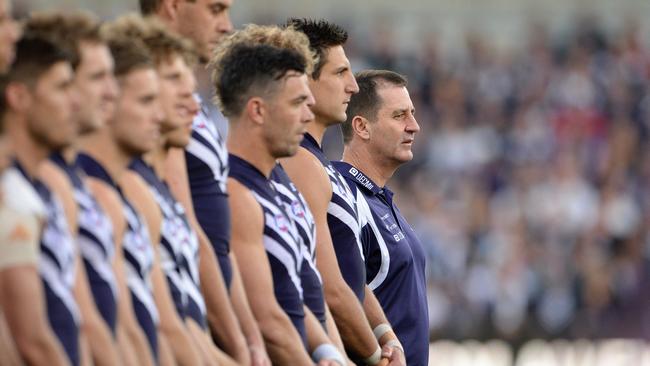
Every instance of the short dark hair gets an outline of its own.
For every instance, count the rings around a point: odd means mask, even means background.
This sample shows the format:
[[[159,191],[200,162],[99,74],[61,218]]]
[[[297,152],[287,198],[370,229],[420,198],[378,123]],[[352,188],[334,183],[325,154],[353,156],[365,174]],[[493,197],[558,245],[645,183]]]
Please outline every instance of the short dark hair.
[[[142,40],[130,33],[130,29],[131,16],[123,16],[110,23],[104,24],[101,29],[102,33],[106,40],[109,47],[115,63],[114,70],[115,77],[123,76],[139,68],[154,68],[153,59],[151,53]]]
[[[71,62],[72,57],[66,50],[49,40],[44,38],[31,35],[26,35],[16,43],[15,52],[15,58],[8,72],[0,77],[0,116],[3,116],[6,111],[7,107],[5,96],[7,86],[12,83],[23,83],[33,87],[39,78],[53,66],[60,62]]]
[[[215,100],[220,106],[225,116],[238,116],[243,110],[246,103],[252,96],[268,94],[273,91],[273,87],[291,71],[305,73],[306,63],[304,56],[295,50],[275,47],[268,45],[254,45],[243,43],[235,45],[219,59],[212,61],[220,65],[219,72],[213,73],[213,79],[216,89],[216,96]]]
[[[157,11],[161,4],[162,0],[140,0],[139,2],[141,13],[144,15],[149,15],[153,14]]]
[[[365,70],[354,74],[359,88],[359,92],[351,96],[347,111],[347,119],[341,126],[344,143],[348,143],[353,138],[352,121],[355,116],[361,116],[371,121],[377,119],[377,113],[381,106],[382,102],[380,95],[378,93],[378,88],[391,86],[398,87],[403,87],[407,86],[407,78],[400,74],[392,71],[384,70]]]
[[[162,0],[139,0],[140,9],[142,14],[145,15],[152,15],[158,10],[162,3]],[[195,2],[195,0],[187,0],[185,1],[191,2]]]
[[[327,52],[329,48],[345,44],[348,38],[348,33],[342,27],[324,20],[314,20],[303,18],[291,18],[286,22],[285,26],[293,28],[305,34],[309,39],[310,47],[316,54],[317,62],[311,75],[313,79],[318,79],[322,68],[327,60]]]
[[[80,47],[81,42],[103,43],[104,42],[100,34],[100,24],[98,20],[88,13],[82,12],[65,13],[61,12],[44,12],[31,14],[24,27],[24,32],[27,37],[31,35],[47,39],[63,49],[72,56],[71,64],[75,70],[81,62]]]

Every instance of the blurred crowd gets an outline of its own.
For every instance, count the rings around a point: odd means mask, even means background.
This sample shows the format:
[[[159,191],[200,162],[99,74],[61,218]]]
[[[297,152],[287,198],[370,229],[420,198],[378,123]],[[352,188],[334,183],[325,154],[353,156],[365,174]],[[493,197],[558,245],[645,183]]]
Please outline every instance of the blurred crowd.
[[[467,34],[463,52],[446,56],[433,39],[411,54],[399,52],[389,34],[380,33],[375,41],[349,49],[353,67],[369,66],[396,70],[409,75],[409,86],[422,130],[416,140],[415,160],[400,170],[391,187],[398,191],[399,205],[419,233],[428,253],[430,324],[432,339],[501,338],[517,343],[533,337],[567,338],[634,337],[650,338],[650,231],[650,152],[648,141],[650,133],[650,54],[636,22],[628,22],[623,30],[614,34],[603,31],[594,19],[577,20],[573,30],[556,41],[542,25],[532,25],[524,46],[504,51],[494,47],[489,38],[476,32]]]

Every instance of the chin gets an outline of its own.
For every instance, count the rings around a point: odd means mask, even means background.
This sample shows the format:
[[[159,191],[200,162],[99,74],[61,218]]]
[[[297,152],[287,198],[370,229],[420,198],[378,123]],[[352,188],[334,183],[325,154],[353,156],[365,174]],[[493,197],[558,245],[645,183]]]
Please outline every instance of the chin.
[[[64,142],[51,142],[48,147],[49,150],[53,152],[58,152],[63,150],[71,146],[72,145],[72,141],[68,141]]]
[[[274,150],[273,157],[277,159],[281,158],[290,157],[296,154],[297,150],[297,146],[295,147],[288,147],[283,149],[279,149],[275,151]]]
[[[397,156],[395,160],[396,160],[401,164],[409,162],[413,159],[413,154],[409,154],[411,155]]]
[[[189,139],[177,139],[179,140],[174,140],[168,141],[168,147],[174,148],[178,148],[183,149],[189,144]]]

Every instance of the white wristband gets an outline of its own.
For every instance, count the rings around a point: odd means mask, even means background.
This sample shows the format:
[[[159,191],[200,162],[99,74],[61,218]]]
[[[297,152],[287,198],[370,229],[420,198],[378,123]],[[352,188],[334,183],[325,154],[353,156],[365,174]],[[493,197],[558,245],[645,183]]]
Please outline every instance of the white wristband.
[[[378,346],[376,350],[372,355],[368,357],[363,360],[366,365],[370,365],[372,366],[377,365],[381,360],[382,349]]]
[[[313,351],[312,355],[312,359],[317,363],[324,359],[332,360],[338,363],[342,366],[346,366],[346,362],[345,359],[334,345],[327,343],[325,343],[320,345]]]
[[[389,324],[383,323],[381,324],[380,324],[374,328],[373,332],[377,340],[378,340],[385,334],[390,331],[392,331],[392,327]]]
[[[404,349],[399,340],[397,340],[393,339],[385,343],[385,346],[388,346],[392,348],[396,348],[400,350],[404,355]]]

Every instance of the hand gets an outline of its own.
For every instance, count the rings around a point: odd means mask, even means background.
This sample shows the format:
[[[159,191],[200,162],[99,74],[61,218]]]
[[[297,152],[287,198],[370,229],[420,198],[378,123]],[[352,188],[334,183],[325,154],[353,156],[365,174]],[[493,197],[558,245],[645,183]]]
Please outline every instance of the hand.
[[[263,346],[251,345],[249,346],[251,362],[251,366],[270,366],[272,365],[267,353]]]
[[[382,358],[385,358],[389,360],[388,366],[406,366],[405,356],[401,349],[396,347],[392,347],[388,345],[384,345],[382,348]]]
[[[388,358],[382,357],[380,361],[376,366],[388,366],[389,364],[389,360]]]

